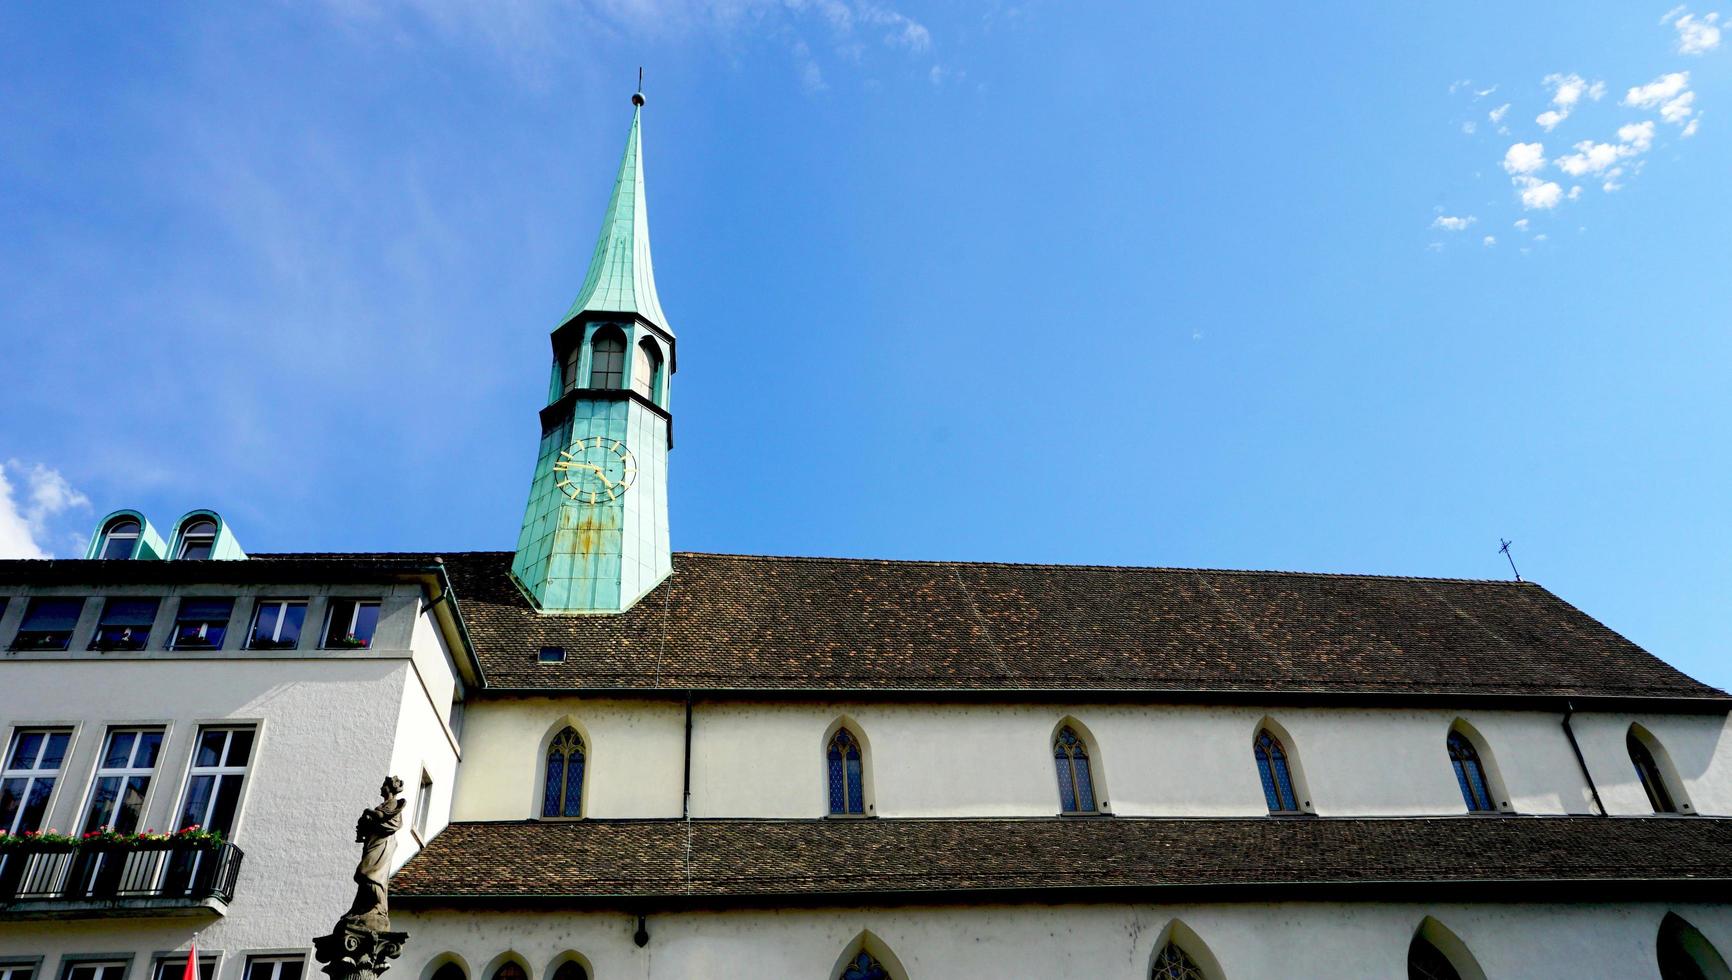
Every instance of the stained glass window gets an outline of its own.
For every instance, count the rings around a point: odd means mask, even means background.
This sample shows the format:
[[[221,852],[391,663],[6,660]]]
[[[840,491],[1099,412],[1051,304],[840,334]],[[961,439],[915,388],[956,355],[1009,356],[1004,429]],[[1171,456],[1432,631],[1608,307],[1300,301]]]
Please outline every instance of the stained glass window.
[[[1069,725],[1058,730],[1053,747],[1062,812],[1071,813],[1096,812],[1096,804],[1089,756],[1086,745]]]
[[[1178,946],[1169,942],[1156,955],[1151,975],[1152,980],[1204,980],[1204,974],[1200,967]]]
[[[1678,813],[1678,807],[1653,753],[1633,727],[1627,735],[1627,749],[1639,779],[1655,812],[1660,813]]]
[[[1286,752],[1281,742],[1265,729],[1259,731],[1254,743],[1254,750],[1268,807],[1271,812],[1298,812],[1300,808],[1294,788]]]
[[[861,951],[853,959],[849,960],[841,974],[840,980],[890,980],[890,974],[878,961],[867,952]]]
[[[581,738],[573,728],[567,726],[554,738],[547,751],[543,813],[543,817],[578,817],[582,816],[581,797],[585,758],[585,749]]]
[[[1433,944],[1422,936],[1416,935],[1410,945],[1408,957],[1408,980],[1461,980],[1460,974],[1441,951]]]
[[[1491,796],[1479,754],[1467,737],[1458,731],[1451,731],[1447,738],[1448,754],[1469,812],[1496,812],[1496,805]]]
[[[865,811],[863,785],[863,757],[859,741],[846,727],[838,729],[829,742],[826,751],[829,811],[833,815],[863,815]]]

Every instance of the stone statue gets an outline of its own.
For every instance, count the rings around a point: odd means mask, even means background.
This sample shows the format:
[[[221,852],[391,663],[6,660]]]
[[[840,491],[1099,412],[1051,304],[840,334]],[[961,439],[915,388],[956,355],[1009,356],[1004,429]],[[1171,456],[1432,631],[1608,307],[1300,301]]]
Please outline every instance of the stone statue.
[[[363,844],[362,856],[354,874],[357,890],[355,899],[343,922],[374,931],[390,930],[387,880],[395,847],[395,834],[403,828],[405,800],[397,795],[405,787],[402,779],[390,775],[381,786],[382,802],[377,806],[363,811],[357,822],[356,842]]]
[[[408,934],[390,931],[388,900],[388,880],[396,833],[402,829],[406,804],[398,795],[405,785],[401,779],[391,775],[381,784],[381,804],[363,811],[357,822],[356,842],[362,844],[362,854],[353,876],[358,890],[349,911],[339,919],[331,935],[315,938],[315,956],[323,965],[322,970],[334,980],[374,980],[389,968],[389,961],[399,955]]]

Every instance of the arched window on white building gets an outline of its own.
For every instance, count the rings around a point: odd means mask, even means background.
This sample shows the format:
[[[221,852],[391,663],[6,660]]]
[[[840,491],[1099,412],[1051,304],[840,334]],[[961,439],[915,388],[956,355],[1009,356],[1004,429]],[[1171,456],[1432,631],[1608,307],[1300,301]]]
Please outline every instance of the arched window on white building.
[[[1093,813],[1099,810],[1094,774],[1088,745],[1073,725],[1064,724],[1055,733],[1052,746],[1062,813]]]
[[[1254,753],[1268,808],[1271,813],[1298,813],[1303,811],[1303,803],[1297,791],[1293,765],[1286,746],[1267,726],[1258,730],[1254,739]]]
[[[1657,938],[1657,957],[1661,980],[1727,980],[1732,977],[1732,970],[1711,942],[1689,923],[1674,913],[1668,913],[1662,921]]]
[[[825,767],[829,814],[833,816],[863,816],[867,811],[865,796],[865,750],[859,738],[845,725],[838,725],[828,739],[825,749]]]
[[[546,754],[542,814],[543,818],[576,818],[582,816],[582,794],[586,760],[584,741],[574,727],[566,726],[549,743]]]
[[[180,536],[180,548],[175,557],[181,560],[205,560],[212,558],[217,532],[216,522],[207,518],[196,518],[183,526]]]
[[[1183,949],[1173,942],[1169,941],[1156,953],[1151,974],[1151,980],[1206,980],[1206,975],[1202,969]]]
[[[1486,980],[1484,972],[1464,943],[1454,934],[1434,918],[1427,916],[1415,931],[1408,950],[1407,973],[1409,980]]]
[[[1497,813],[1509,810],[1506,791],[1503,787],[1492,755],[1483,738],[1464,721],[1458,719],[1452,726],[1446,738],[1446,748],[1457,783],[1468,811],[1472,813]]]
[[[1626,736],[1627,750],[1639,780],[1655,813],[1690,813],[1692,809],[1678,782],[1668,754],[1653,734],[1639,724],[1632,724]]]

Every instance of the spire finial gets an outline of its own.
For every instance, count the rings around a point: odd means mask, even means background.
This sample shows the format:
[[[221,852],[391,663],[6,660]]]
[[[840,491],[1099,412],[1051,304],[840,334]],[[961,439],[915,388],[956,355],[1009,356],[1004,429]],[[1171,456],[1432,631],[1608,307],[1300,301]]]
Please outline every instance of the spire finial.
[[[637,90],[631,98],[632,104],[637,107],[641,107],[646,104],[642,93],[643,83],[643,70],[640,65],[638,72],[638,83]]]

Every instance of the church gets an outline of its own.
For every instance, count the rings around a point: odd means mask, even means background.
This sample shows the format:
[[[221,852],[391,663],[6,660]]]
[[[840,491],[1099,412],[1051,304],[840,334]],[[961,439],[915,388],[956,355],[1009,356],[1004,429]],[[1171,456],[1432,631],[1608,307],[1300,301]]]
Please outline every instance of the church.
[[[522,434],[532,479],[514,549],[494,552],[250,554],[218,510],[198,509],[159,526],[137,509],[103,517],[82,560],[0,562],[0,980],[177,980],[193,948],[204,980],[308,980],[312,946],[353,894],[354,816],[388,774],[406,784],[390,894],[392,925],[410,936],[390,975],[401,980],[948,980],[999,977],[1153,980],[1639,978],[1732,980],[1732,696],[1690,678],[1535,583],[1338,574],[775,557],[674,552],[668,501],[678,343],[652,269],[639,94],[592,258],[573,304],[551,327],[545,404]]]

